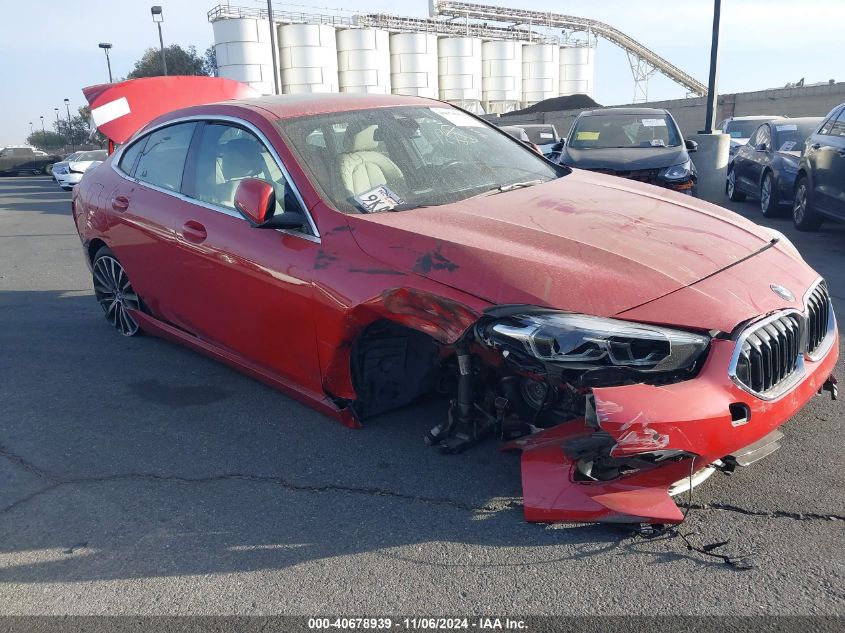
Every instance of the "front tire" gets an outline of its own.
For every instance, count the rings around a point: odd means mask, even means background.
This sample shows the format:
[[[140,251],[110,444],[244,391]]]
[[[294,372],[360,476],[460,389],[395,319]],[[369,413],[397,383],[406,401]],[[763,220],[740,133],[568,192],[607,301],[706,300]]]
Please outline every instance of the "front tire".
[[[801,176],[796,185],[792,214],[795,227],[799,230],[803,231],[816,230],[821,226],[823,221],[814,209],[812,203],[812,198],[808,180],[806,176]]]
[[[727,195],[731,201],[739,202],[744,201],[746,197],[744,193],[739,192],[736,185],[736,177],[734,169],[730,169],[727,175],[726,190]]]
[[[130,315],[129,310],[139,311],[141,304],[140,299],[134,290],[128,276],[120,263],[109,249],[104,246],[95,255],[92,267],[95,296],[103,310],[106,318],[121,335],[128,337],[135,336],[140,332],[140,328],[134,318]]]
[[[776,216],[779,210],[780,198],[777,185],[772,172],[768,171],[764,175],[761,185],[760,192],[760,205],[763,216],[769,218]]]

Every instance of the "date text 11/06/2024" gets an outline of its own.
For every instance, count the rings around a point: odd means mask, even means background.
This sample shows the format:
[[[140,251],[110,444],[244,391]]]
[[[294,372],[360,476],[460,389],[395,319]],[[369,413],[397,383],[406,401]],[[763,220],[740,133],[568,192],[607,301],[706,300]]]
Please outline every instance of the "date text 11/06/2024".
[[[408,630],[466,630],[470,629],[487,630],[517,630],[524,631],[528,630],[524,620],[519,619],[492,617],[456,617],[452,618],[436,617],[390,618],[343,617],[327,618],[308,618],[308,630],[354,630],[358,629],[381,630],[397,629]]]

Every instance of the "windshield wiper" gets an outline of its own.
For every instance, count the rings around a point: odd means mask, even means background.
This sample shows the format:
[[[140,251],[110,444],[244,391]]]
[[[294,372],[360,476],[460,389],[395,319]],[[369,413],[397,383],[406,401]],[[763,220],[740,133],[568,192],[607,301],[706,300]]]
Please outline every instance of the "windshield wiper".
[[[503,193],[517,189],[524,188],[551,181],[547,179],[537,179],[535,180],[518,182],[502,185],[477,195],[474,198],[492,195],[499,193]]]

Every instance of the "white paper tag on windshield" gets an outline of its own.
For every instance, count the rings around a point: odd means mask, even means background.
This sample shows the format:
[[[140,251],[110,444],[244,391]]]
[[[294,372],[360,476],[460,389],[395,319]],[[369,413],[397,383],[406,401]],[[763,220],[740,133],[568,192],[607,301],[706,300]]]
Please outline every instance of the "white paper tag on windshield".
[[[795,124],[785,124],[783,125],[777,125],[776,127],[777,131],[797,131],[797,125]]]
[[[553,134],[546,132],[541,132],[540,134],[540,138],[545,138],[549,139],[554,138]]]
[[[653,139],[650,141],[650,145],[654,147],[665,147],[665,142],[661,139]]]
[[[455,126],[464,127],[485,127],[482,122],[467,114],[458,110],[451,108],[433,107],[429,109],[434,113],[444,118]]]
[[[404,202],[400,197],[383,184],[353,197],[366,213],[372,213],[392,210]]]
[[[791,151],[795,146],[796,145],[796,141],[787,141],[782,144],[782,145],[779,150],[780,151],[786,152],[787,151]]]
[[[642,125],[646,127],[666,127],[667,125],[665,119],[641,119]]]

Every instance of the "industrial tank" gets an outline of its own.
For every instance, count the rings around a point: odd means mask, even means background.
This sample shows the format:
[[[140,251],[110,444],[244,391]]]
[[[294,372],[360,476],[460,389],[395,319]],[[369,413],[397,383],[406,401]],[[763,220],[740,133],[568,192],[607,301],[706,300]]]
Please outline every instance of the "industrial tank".
[[[335,27],[319,24],[297,24],[284,24],[279,27],[279,61],[283,93],[337,92],[339,88],[338,83],[338,64]]]
[[[559,74],[560,82],[559,90],[561,96],[580,93],[592,96],[594,81],[594,48],[583,46],[581,47],[560,47],[560,70]]]
[[[489,41],[482,44],[482,100],[485,111],[491,114],[502,114],[519,109],[522,93],[522,42],[512,41]]]
[[[393,94],[417,96],[439,99],[438,84],[438,39],[436,35],[424,33],[398,33],[390,35],[390,55],[391,87]]]
[[[272,51],[270,40],[270,27],[266,20],[248,18],[218,20],[212,23],[215,45],[215,53],[220,77],[236,80],[246,83],[263,94],[273,94],[274,90]]]
[[[526,44],[523,48],[522,54],[523,63],[522,93],[523,106],[529,106],[545,99],[559,96],[560,63],[559,59],[560,53],[559,46],[555,44]]]
[[[374,29],[352,29],[337,30],[337,51],[338,83],[341,92],[352,92],[374,94],[390,94],[391,89],[390,78],[391,64],[388,31]]]
[[[481,53],[482,43],[480,39],[467,37],[444,37],[438,41],[439,89],[440,99],[449,102],[472,112],[483,113],[481,105],[482,93],[482,60]]]

